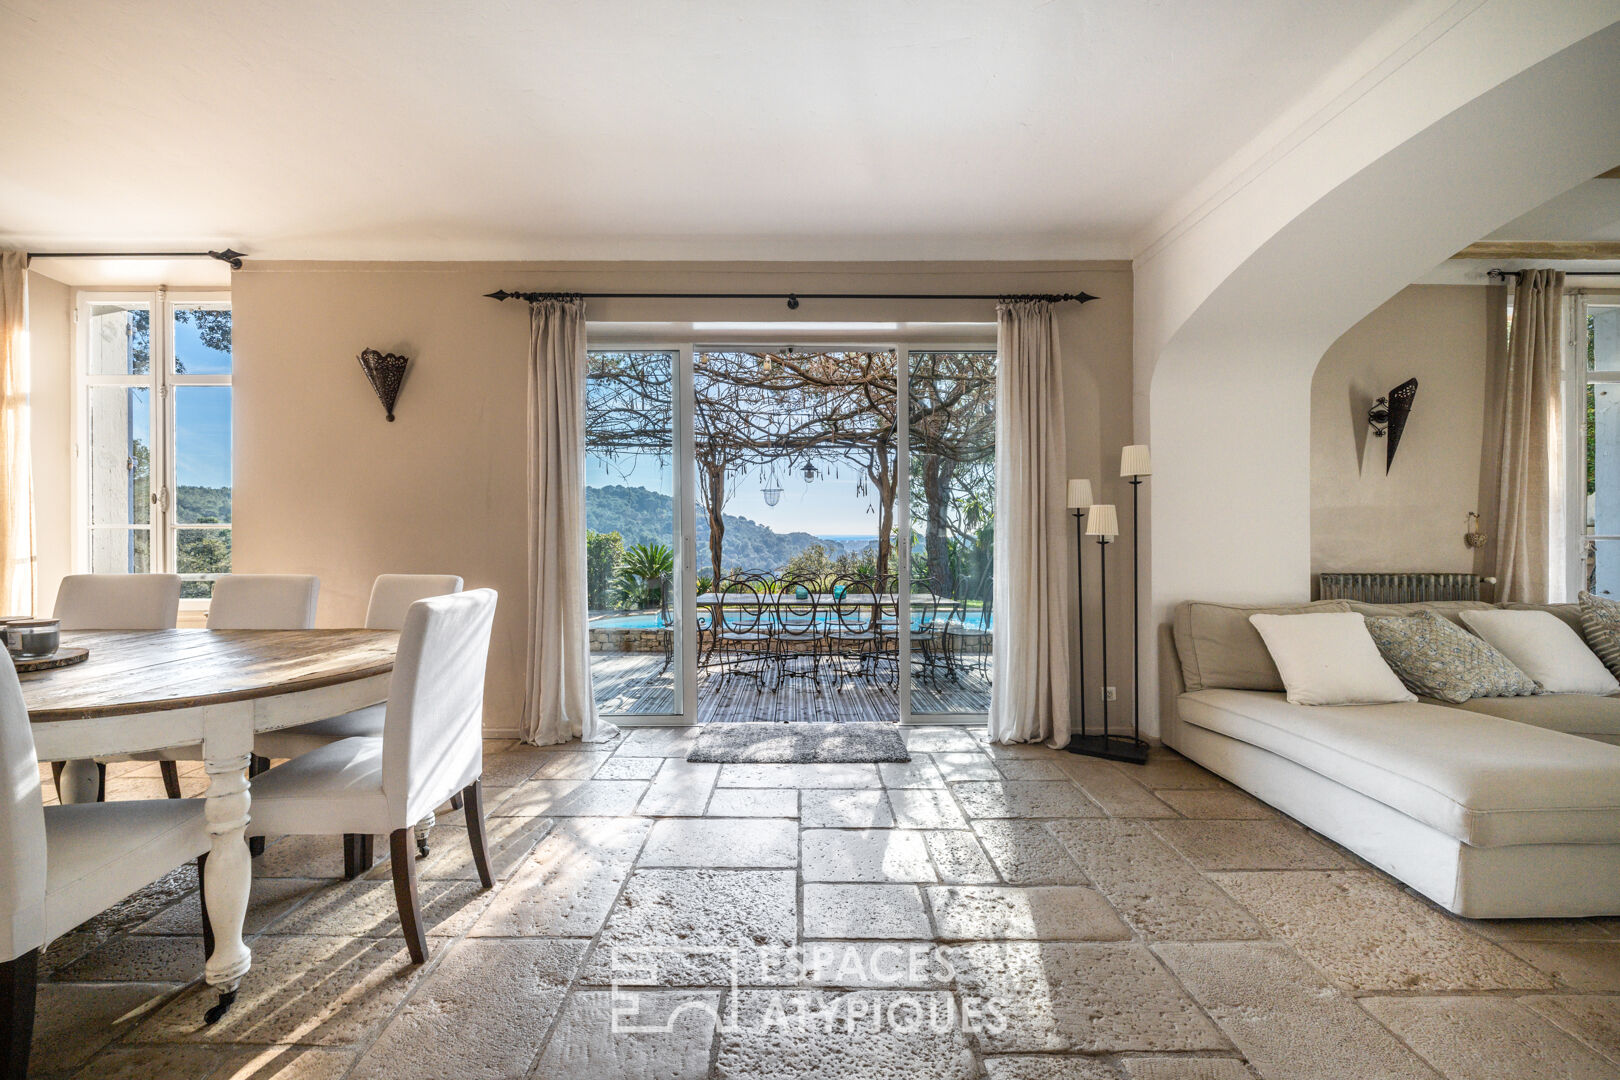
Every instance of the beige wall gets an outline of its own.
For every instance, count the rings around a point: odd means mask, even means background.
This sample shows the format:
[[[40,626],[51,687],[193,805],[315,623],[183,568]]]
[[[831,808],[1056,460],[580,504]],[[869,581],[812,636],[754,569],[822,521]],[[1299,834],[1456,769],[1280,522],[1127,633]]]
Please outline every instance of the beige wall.
[[[1487,340],[1486,288],[1477,286],[1408,286],[1335,341],[1315,370],[1311,391],[1311,493],[1312,571],[1469,571],[1475,570],[1475,553],[1463,544],[1466,512],[1478,510]],[[1374,400],[1411,376],[1419,379],[1418,393],[1391,472],[1385,476],[1385,439],[1371,437],[1365,414]]]
[[[71,570],[72,371],[72,321],[73,291],[69,286],[36,272],[30,272],[28,281],[30,326],[32,463],[35,502],[36,586],[35,613],[48,614],[53,608],[58,584]]]
[[[1071,439],[1071,473],[1098,481],[1098,500],[1129,501],[1129,488],[1118,480],[1117,447],[1131,441],[1131,271],[1124,263],[810,265],[251,263],[233,278],[235,349],[235,570],[315,572],[323,582],[319,614],[322,625],[358,625],[371,581],[381,571],[454,572],[501,593],[488,687],[486,723],[491,730],[514,730],[521,711],[526,571],[524,395],[528,318],[523,304],[497,304],[481,295],[496,289],[919,293],[1092,292],[1100,301],[1059,307]],[[994,317],[989,302],[808,301],[794,314],[779,301],[603,301],[590,302],[591,319],[619,322],[683,320],[858,320],[987,321]],[[1128,510],[1122,510],[1125,543],[1111,551],[1111,682],[1121,687],[1114,717],[1129,717],[1129,700]],[[413,362],[390,425],[354,358],[366,347],[403,353]],[[1088,596],[1095,599],[1095,545],[1087,545]],[[1095,637],[1090,650],[1092,688],[1099,686]]]

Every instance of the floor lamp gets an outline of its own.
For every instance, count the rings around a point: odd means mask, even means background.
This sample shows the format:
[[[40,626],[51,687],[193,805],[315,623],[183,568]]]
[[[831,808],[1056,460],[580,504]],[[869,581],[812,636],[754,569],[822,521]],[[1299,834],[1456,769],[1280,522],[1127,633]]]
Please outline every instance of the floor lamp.
[[[1075,518],[1077,558],[1077,617],[1079,624],[1079,658],[1081,701],[1080,733],[1083,738],[1086,731],[1086,717],[1089,707],[1086,680],[1085,649],[1085,625],[1083,595],[1084,533],[1084,522],[1088,509],[1092,506],[1093,496],[1089,479],[1069,479],[1068,484],[1068,506]]]
[[[1128,481],[1132,488],[1132,518],[1133,550],[1132,607],[1133,615],[1132,652],[1133,656],[1132,677],[1133,722],[1132,741],[1140,748],[1141,760],[1146,761],[1147,747],[1140,737],[1140,694],[1142,682],[1140,675],[1140,596],[1139,589],[1140,555],[1139,498],[1141,485],[1151,473],[1150,447],[1144,443],[1124,447],[1121,454],[1120,476]]]
[[[1094,735],[1085,730],[1085,709],[1082,710],[1082,733],[1071,740],[1067,748],[1072,752],[1116,760],[1139,763],[1146,762],[1146,745],[1136,738],[1112,735],[1109,731],[1108,698],[1105,690],[1103,696],[1103,721],[1101,733]],[[1095,537],[1099,548],[1099,597],[1102,628],[1102,668],[1105,688],[1107,684],[1107,651],[1106,548],[1118,535],[1117,509],[1110,504],[1098,504],[1091,506],[1084,535]]]

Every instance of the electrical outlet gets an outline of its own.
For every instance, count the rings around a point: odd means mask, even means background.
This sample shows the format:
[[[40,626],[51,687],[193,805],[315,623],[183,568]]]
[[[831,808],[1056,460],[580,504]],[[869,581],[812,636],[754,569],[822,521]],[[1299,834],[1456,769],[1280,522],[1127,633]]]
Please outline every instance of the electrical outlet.
[[[1105,686],[1102,691],[1103,695],[1103,700],[1107,702],[1113,702],[1117,700],[1117,691],[1115,686]]]

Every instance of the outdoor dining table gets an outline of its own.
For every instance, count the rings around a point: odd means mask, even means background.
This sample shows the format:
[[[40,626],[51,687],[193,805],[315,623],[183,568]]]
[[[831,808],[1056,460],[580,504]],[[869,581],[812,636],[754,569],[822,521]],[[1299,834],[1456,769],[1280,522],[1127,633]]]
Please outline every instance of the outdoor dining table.
[[[89,649],[86,662],[19,675],[39,761],[69,761],[64,774],[65,794],[83,793],[83,767],[95,768],[90,759],[200,743],[209,783],[203,798],[211,845],[202,884],[216,943],[205,965],[206,982],[220,992],[219,1004],[209,1011],[210,1022],[224,1013],[252,960],[242,935],[252,874],[245,832],[250,819],[250,785],[246,774],[255,734],[331,717],[386,700],[398,638],[396,631],[357,629],[251,631],[159,630],[64,632],[61,645]]]

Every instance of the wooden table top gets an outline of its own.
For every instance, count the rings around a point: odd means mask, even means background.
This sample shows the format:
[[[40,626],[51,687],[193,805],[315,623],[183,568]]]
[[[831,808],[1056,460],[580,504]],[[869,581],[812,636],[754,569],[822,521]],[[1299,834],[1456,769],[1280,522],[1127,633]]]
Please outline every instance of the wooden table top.
[[[83,631],[62,633],[62,645],[89,648],[89,659],[83,664],[19,675],[31,722],[39,723],[155,712],[275,696],[391,673],[399,634],[395,631],[355,629],[209,631],[200,628],[153,631]]]

